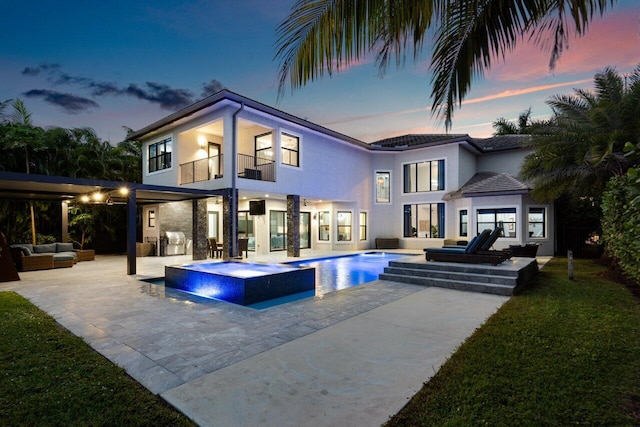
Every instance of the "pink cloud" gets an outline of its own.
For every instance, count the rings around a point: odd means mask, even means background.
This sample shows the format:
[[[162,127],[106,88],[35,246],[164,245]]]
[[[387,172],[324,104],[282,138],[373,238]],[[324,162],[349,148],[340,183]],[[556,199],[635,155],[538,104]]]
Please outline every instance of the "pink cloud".
[[[640,59],[640,39],[638,33],[638,19],[640,14],[640,10],[623,10],[608,15],[591,23],[589,30],[584,37],[570,39],[569,48],[564,51],[554,70],[549,70],[549,52],[531,43],[521,43],[517,50],[507,55],[505,62],[497,61],[486,78],[496,81],[522,81],[531,80],[549,75],[591,73],[596,72],[610,65],[622,70],[634,67]]]

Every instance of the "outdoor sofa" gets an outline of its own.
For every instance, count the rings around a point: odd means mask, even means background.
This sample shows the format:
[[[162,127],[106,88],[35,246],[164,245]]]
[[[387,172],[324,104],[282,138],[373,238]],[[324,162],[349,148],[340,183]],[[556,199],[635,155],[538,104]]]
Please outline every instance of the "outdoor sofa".
[[[14,244],[10,245],[12,253],[16,266],[19,271],[28,271],[67,267],[71,267],[77,262],[78,258],[77,252],[73,248],[73,243],[57,243],[53,243],[36,245],[28,244]]]

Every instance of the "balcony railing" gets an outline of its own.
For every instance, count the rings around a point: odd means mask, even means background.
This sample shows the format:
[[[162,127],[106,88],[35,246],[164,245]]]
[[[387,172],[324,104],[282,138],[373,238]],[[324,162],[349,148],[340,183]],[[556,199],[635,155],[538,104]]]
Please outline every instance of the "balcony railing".
[[[180,165],[180,184],[186,184],[210,180],[213,179],[222,178],[223,174],[223,155],[214,156],[185,163]]]
[[[275,163],[273,160],[256,157],[242,154],[238,154],[238,177],[248,179],[275,182]]]

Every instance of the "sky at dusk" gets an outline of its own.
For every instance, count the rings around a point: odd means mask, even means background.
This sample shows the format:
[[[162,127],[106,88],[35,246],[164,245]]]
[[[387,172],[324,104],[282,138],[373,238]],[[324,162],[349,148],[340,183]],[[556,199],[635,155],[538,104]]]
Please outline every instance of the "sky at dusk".
[[[292,93],[289,89],[281,100],[277,99],[278,62],[274,59],[277,26],[287,15],[295,0],[126,1],[46,1],[0,0],[0,101],[19,98],[24,100],[37,126],[92,127],[100,138],[115,144],[125,138],[124,126],[137,130],[223,87],[242,95],[366,142],[409,133],[444,133],[444,127],[430,113],[430,52],[427,47],[417,61],[408,60],[400,70],[393,65],[380,80],[374,61],[365,59],[330,78],[326,76]],[[622,74],[631,72],[640,62],[640,0],[619,0],[605,17],[594,19],[586,37],[572,40],[552,73],[548,68],[549,53],[532,44],[522,43],[502,61],[497,61],[485,78],[476,81],[463,106],[455,112],[451,133],[467,133],[474,137],[489,137],[493,131],[491,123],[501,117],[512,119],[531,106],[533,118],[547,118],[552,111],[544,102],[554,94],[571,94],[574,88],[591,89],[594,74],[612,65]]]

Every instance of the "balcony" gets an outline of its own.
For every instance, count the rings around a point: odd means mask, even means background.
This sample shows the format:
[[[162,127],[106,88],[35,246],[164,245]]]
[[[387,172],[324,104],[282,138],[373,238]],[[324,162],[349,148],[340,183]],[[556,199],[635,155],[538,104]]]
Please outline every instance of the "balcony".
[[[187,184],[215,179],[222,178],[223,174],[223,155],[214,156],[185,163],[180,165],[180,184]]]
[[[275,182],[275,163],[273,160],[241,154],[238,154],[238,177],[248,179],[264,181]]]

